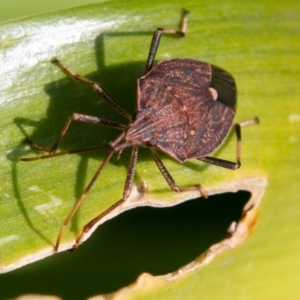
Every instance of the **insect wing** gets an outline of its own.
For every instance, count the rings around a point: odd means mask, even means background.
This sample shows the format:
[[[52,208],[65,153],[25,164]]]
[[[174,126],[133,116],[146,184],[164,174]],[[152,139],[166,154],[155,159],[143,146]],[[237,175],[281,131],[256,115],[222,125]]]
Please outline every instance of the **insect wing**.
[[[156,131],[158,142],[155,146],[182,162],[188,159],[206,156],[219,146],[227,134],[232,124],[234,115],[234,111],[222,103],[214,99],[212,94],[209,88],[200,90],[188,87],[178,86],[169,86],[165,88],[165,92],[163,97],[164,101],[164,105],[157,111],[156,118],[157,122],[163,118],[165,119],[165,122],[161,122]]]
[[[230,74],[219,68],[203,62],[187,59],[173,59],[168,61],[164,61],[158,64],[145,76],[139,79],[139,84],[138,109],[148,116],[155,128],[155,136],[157,143],[155,146],[181,162],[183,162],[188,159],[206,156],[218,147],[226,136],[232,124],[235,112],[236,98],[236,92],[234,80]]]

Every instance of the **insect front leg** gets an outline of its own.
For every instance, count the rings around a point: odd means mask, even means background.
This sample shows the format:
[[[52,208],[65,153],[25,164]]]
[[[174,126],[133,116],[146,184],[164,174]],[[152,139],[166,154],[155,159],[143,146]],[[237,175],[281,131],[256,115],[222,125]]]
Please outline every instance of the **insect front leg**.
[[[68,118],[60,134],[55,142],[51,148],[49,152],[52,153],[56,152],[57,148],[70,126],[72,121],[76,121],[80,122],[87,123],[109,127],[121,130],[125,130],[126,126],[113,121],[107,120],[100,118],[88,115],[75,113],[68,117]]]
[[[29,140],[27,140],[27,143],[32,147],[40,151],[42,151],[50,153],[55,153],[59,145],[69,128],[72,122],[74,121],[93,124],[95,125],[99,125],[113,128],[122,130],[126,130],[126,126],[113,121],[107,120],[92,116],[88,115],[74,113],[70,116],[69,116],[58,137],[50,149],[47,149],[43,147],[41,147]]]
[[[138,155],[138,147],[134,146],[132,151],[128,169],[128,171],[126,179],[122,198],[92,220],[84,226],[84,227],[80,235],[77,239],[73,246],[73,250],[77,248],[81,243],[82,242],[85,235],[92,229],[94,225],[98,222],[114,209],[122,204],[126,201],[130,194],[132,186],[133,180],[134,175],[136,167]],[[57,244],[56,249],[56,251],[58,246]]]
[[[59,66],[62,70],[75,79],[91,86],[95,92],[96,92],[102,96],[116,111],[126,118],[126,119],[131,120],[132,116],[128,113],[112,99],[112,97],[101,87],[99,83],[93,81],[87,78],[82,76],[75,73],[69,68],[56,58],[55,58],[51,60],[51,62]]]
[[[180,188],[176,183],[166,168],[163,164],[156,151],[153,148],[151,149],[153,157],[160,171],[170,187],[173,191],[178,192],[190,191],[195,190],[199,191],[200,195],[205,198],[207,198],[208,197],[207,192],[203,189],[201,185],[196,185],[184,188]]]
[[[187,23],[188,19],[189,11],[185,10],[184,9],[181,24],[181,28],[178,30],[173,29],[169,29],[157,28],[153,34],[152,40],[149,51],[148,58],[147,57],[146,72],[144,73],[148,73],[152,68],[157,50],[160,42],[161,36],[163,33],[166,34],[176,35],[180,37],[184,37],[186,33],[187,27]]]
[[[60,229],[56,242],[56,243],[53,249],[53,252],[56,253],[60,244],[60,242],[66,227],[69,223],[77,211],[92,187],[98,178],[109,161],[113,155],[116,151],[112,150],[105,159],[100,166],[90,182],[89,183],[80,197],[76,202],[73,208],[65,220],[63,224]]]
[[[251,120],[248,120],[235,124],[235,128],[237,140],[236,158],[236,162],[234,162],[217,158],[206,156],[207,157],[196,158],[199,160],[221,167],[234,170],[238,169],[241,165],[241,145],[242,141],[241,136],[241,127],[259,123],[259,119],[257,117]]]

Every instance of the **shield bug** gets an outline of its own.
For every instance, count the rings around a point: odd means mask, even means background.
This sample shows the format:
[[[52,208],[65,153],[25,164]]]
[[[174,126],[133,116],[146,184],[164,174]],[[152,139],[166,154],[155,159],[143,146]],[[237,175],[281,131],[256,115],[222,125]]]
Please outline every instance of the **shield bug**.
[[[91,86],[100,95],[119,113],[129,120],[129,124],[125,125],[98,117],[76,113],[69,116],[60,134],[50,149],[43,148],[28,140],[31,146],[39,150],[49,152],[45,155],[21,159],[25,161],[33,161],[67,154],[106,149],[111,150],[104,160],[65,220],[59,232],[53,252],[57,252],[64,230],[78,209],[104,168],[115,154],[119,154],[124,148],[133,147],[130,160],[122,198],[98,216],[85,225],[80,235],[73,245],[74,250],[81,243],[86,233],[103,217],[126,200],[130,194],[137,161],[139,146],[150,148],[154,160],[167,183],[174,192],[181,192],[191,190],[197,190],[201,196],[207,197],[207,194],[200,184],[182,188],[177,185],[159,157],[157,150],[162,151],[181,163],[191,159],[197,159],[221,167],[235,170],[240,167],[241,139],[241,126],[257,123],[258,119],[235,124],[237,139],[236,163],[230,161],[208,156],[212,152],[222,143],[233,124],[233,119],[235,115],[237,98],[235,81],[229,73],[220,68],[205,62],[191,59],[172,59],[160,62],[153,67],[155,57],[162,34],[169,34],[184,37],[187,27],[188,11],[184,11],[180,30],[165,29],[159,28],[154,31],[146,65],[145,75],[138,79],[137,106],[135,114],[132,116],[117,104],[98,83],[76,74],[56,58],[51,61],[57,65],[72,77]],[[73,121],[96,124],[122,130],[121,134],[107,145],[91,148],[57,152],[58,147]]]

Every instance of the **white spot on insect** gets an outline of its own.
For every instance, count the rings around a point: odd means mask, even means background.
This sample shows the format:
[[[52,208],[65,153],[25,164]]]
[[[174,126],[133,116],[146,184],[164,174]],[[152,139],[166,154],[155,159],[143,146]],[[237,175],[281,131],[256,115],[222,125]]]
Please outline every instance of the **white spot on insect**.
[[[41,212],[60,205],[64,202],[62,200],[54,196],[50,195],[46,193],[38,187],[37,186],[33,186],[29,188],[31,189],[29,190],[34,191],[47,195],[46,196],[50,198],[50,202],[40,205],[36,206],[35,205],[35,209],[39,212]]]
[[[288,118],[290,123],[296,122],[300,122],[300,114],[290,114]]]
[[[0,239],[0,245],[6,244],[10,242],[18,239],[18,236],[16,235],[11,235]]]
[[[193,135],[191,136],[195,135],[195,131],[193,130],[191,130],[190,133],[190,135]]]
[[[210,87],[209,89],[208,87],[209,92],[210,92],[212,97],[214,101],[216,101],[218,97],[218,93],[217,92],[214,88]]]

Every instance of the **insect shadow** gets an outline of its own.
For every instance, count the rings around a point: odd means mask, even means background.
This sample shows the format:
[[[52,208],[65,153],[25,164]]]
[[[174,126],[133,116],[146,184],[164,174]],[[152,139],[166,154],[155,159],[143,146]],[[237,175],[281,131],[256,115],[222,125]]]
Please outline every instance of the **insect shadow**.
[[[49,96],[48,106],[45,111],[45,118],[39,121],[35,121],[18,117],[14,121],[26,139],[33,140],[41,146],[47,148],[51,146],[60,132],[67,118],[75,112],[90,115],[100,116],[106,119],[126,124],[128,121],[121,116],[86,84],[78,82],[66,75],[63,79],[46,84],[43,89]],[[97,71],[87,74],[81,74],[86,77],[101,84],[110,94],[114,100],[127,110],[130,114],[134,113],[136,102],[137,79],[144,74],[147,55],[145,51],[145,61],[132,62],[111,66],[107,66],[105,62],[105,38],[123,38],[135,36],[148,36],[150,41],[153,31],[143,31],[141,32],[129,32],[103,33],[99,34],[95,41],[95,53],[97,64]],[[114,139],[120,133],[113,128],[108,130],[102,127],[89,124],[73,122],[71,126],[59,147],[61,151],[103,145]],[[76,171],[76,181],[74,185],[74,198],[77,199],[82,193],[88,179],[87,177],[88,163],[90,159],[97,159],[100,163],[108,153],[105,151],[90,152],[79,154],[80,158]],[[8,156],[13,162],[13,173],[12,177],[15,195],[19,206],[28,225],[42,238],[50,244],[52,243],[35,228],[29,216],[23,203],[17,178],[17,162],[20,157],[20,149],[25,146],[19,146]],[[109,162],[127,169],[130,150],[125,149],[119,160],[113,159]],[[190,167],[200,171],[207,168],[207,164],[199,165],[199,163],[187,162],[187,167],[178,163],[182,168]],[[79,232],[77,213],[71,221],[71,231]],[[153,160],[149,152],[141,150],[139,156],[139,160]],[[136,184],[142,180],[136,171],[135,178]],[[34,127],[34,130],[29,136],[27,132],[28,127]],[[172,36],[165,36],[164,39],[177,39]],[[52,67],[54,73],[56,65]],[[166,154],[161,157],[167,158]],[[166,189],[170,188],[166,184]]]

